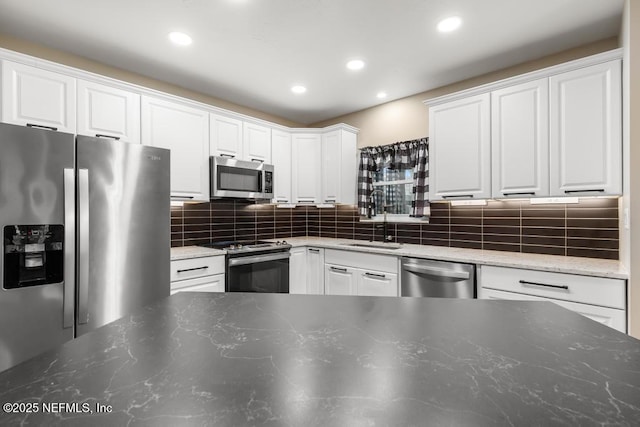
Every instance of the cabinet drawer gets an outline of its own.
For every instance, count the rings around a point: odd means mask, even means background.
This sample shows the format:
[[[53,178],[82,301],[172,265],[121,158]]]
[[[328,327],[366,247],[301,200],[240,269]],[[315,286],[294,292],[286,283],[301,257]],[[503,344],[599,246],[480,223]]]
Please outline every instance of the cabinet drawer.
[[[591,304],[625,310],[626,305],[625,290],[625,280],[573,275],[569,274],[486,266],[481,266],[480,273],[480,287],[501,290],[574,302]]]
[[[610,327],[626,334],[626,320],[625,311],[623,310],[565,301],[545,298],[527,295],[489,289],[483,289],[480,298],[484,299],[505,300],[538,301],[549,301]]]
[[[204,277],[185,280],[171,283],[171,294],[187,291],[190,292],[225,292],[225,274],[216,274],[216,275]]]
[[[373,254],[360,252],[325,249],[325,263],[346,266],[397,274],[398,264],[398,259],[396,256]]]
[[[171,261],[171,282],[175,281],[219,274],[224,274],[225,270],[225,256],[213,256],[211,257],[207,257],[195,258]]]

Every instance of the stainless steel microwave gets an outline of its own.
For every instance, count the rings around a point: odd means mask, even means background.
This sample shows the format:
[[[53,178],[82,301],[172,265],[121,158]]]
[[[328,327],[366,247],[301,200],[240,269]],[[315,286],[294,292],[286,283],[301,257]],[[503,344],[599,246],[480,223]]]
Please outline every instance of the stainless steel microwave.
[[[274,166],[260,162],[244,161],[226,157],[216,156],[210,157],[210,186],[211,198],[222,198],[273,199],[273,178]]]

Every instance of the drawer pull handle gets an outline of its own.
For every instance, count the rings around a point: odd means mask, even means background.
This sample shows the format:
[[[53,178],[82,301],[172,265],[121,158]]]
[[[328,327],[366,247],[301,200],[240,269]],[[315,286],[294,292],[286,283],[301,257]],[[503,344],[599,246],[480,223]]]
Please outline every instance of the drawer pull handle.
[[[442,198],[445,199],[462,198],[472,198],[475,196],[471,194],[469,195],[443,195]]]
[[[257,162],[264,163],[264,160],[263,159],[251,158],[252,163],[253,162]]]
[[[315,249],[309,248],[308,250],[311,252],[319,253],[320,251],[319,249]]]
[[[522,196],[526,195],[535,196],[536,193],[534,192],[503,192],[503,195],[506,196]]]
[[[570,288],[566,285],[555,285],[542,283],[526,281],[524,280],[519,280],[519,284],[547,287],[559,289],[563,289],[567,290]]]
[[[30,123],[27,123],[26,126],[32,128],[40,128],[55,131],[59,130],[58,129],[57,127],[42,125]]]
[[[386,275],[382,274],[378,274],[366,272],[365,275],[371,277],[382,278],[386,278]]]
[[[202,267],[198,267],[186,269],[181,269],[177,270],[177,273],[181,273],[185,272],[201,270],[205,270],[209,268],[208,266],[204,266]]]
[[[227,154],[220,154],[220,157],[222,157],[235,158],[235,155]]]
[[[331,267],[330,266],[330,270],[345,273],[346,273],[349,271],[345,268]]]
[[[117,141],[121,140],[120,139],[120,137],[108,135],[106,134],[96,134],[96,137],[101,138],[106,138],[113,139]]]
[[[590,192],[605,192],[605,190],[603,189],[586,189],[582,190],[564,190],[565,194],[579,193]]]

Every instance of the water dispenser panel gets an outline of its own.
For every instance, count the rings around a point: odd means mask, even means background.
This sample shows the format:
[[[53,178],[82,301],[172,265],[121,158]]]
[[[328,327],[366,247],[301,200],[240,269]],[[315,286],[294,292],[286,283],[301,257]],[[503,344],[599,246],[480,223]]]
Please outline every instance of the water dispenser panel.
[[[4,260],[3,289],[12,289],[25,287],[58,283],[63,282],[64,250],[64,225],[9,225],[4,227],[3,240],[3,252]]]

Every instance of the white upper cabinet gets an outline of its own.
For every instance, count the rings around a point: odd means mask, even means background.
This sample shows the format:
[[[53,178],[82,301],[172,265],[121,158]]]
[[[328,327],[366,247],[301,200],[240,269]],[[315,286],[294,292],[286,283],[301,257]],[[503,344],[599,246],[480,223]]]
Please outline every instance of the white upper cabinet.
[[[544,78],[491,92],[491,146],[492,194],[493,198],[549,196],[548,121],[548,79]]]
[[[490,110],[490,95],[486,93],[433,106],[429,110],[430,142],[429,168],[430,174],[430,200],[484,198],[491,198],[491,179],[490,156],[491,145],[490,134],[491,129]]]
[[[253,123],[245,122],[243,125],[243,155],[241,156],[244,160],[261,162],[269,164],[271,163],[271,150],[272,146],[271,137],[271,128]]]
[[[272,147],[272,157],[271,161],[274,167],[274,203],[291,203],[292,199],[292,139],[290,133],[275,129],[272,129],[272,139],[271,143]]]
[[[76,133],[76,79],[65,75],[9,61],[2,61],[2,121],[6,123],[40,126],[54,129],[63,132]]]
[[[293,203],[306,203],[313,204],[320,203],[321,193],[321,160],[322,150],[321,135],[315,133],[293,134],[292,139],[292,181]]]
[[[357,161],[356,134],[345,130],[339,129],[322,134],[322,190],[320,201],[323,203],[334,203],[355,204],[356,194]]]
[[[82,135],[106,137],[132,143],[140,143],[140,96],[130,92],[96,83],[77,80],[77,95],[78,114],[77,133]]]
[[[322,178],[322,185],[321,202],[326,203],[335,203],[340,199],[341,166],[341,131],[337,130],[322,135],[322,168],[321,172]]]
[[[599,64],[552,76],[549,80],[550,104],[550,191],[553,196],[582,195],[618,195],[622,193],[621,111],[621,60]]]
[[[183,104],[166,100],[143,96],[141,101],[142,143],[146,145],[169,149],[171,150],[171,197],[180,200],[197,200],[206,201],[210,200],[209,185],[209,113],[205,111]]]
[[[243,159],[243,122],[240,120],[220,115],[210,114],[210,150],[211,156],[219,156],[232,157],[238,159]]]

